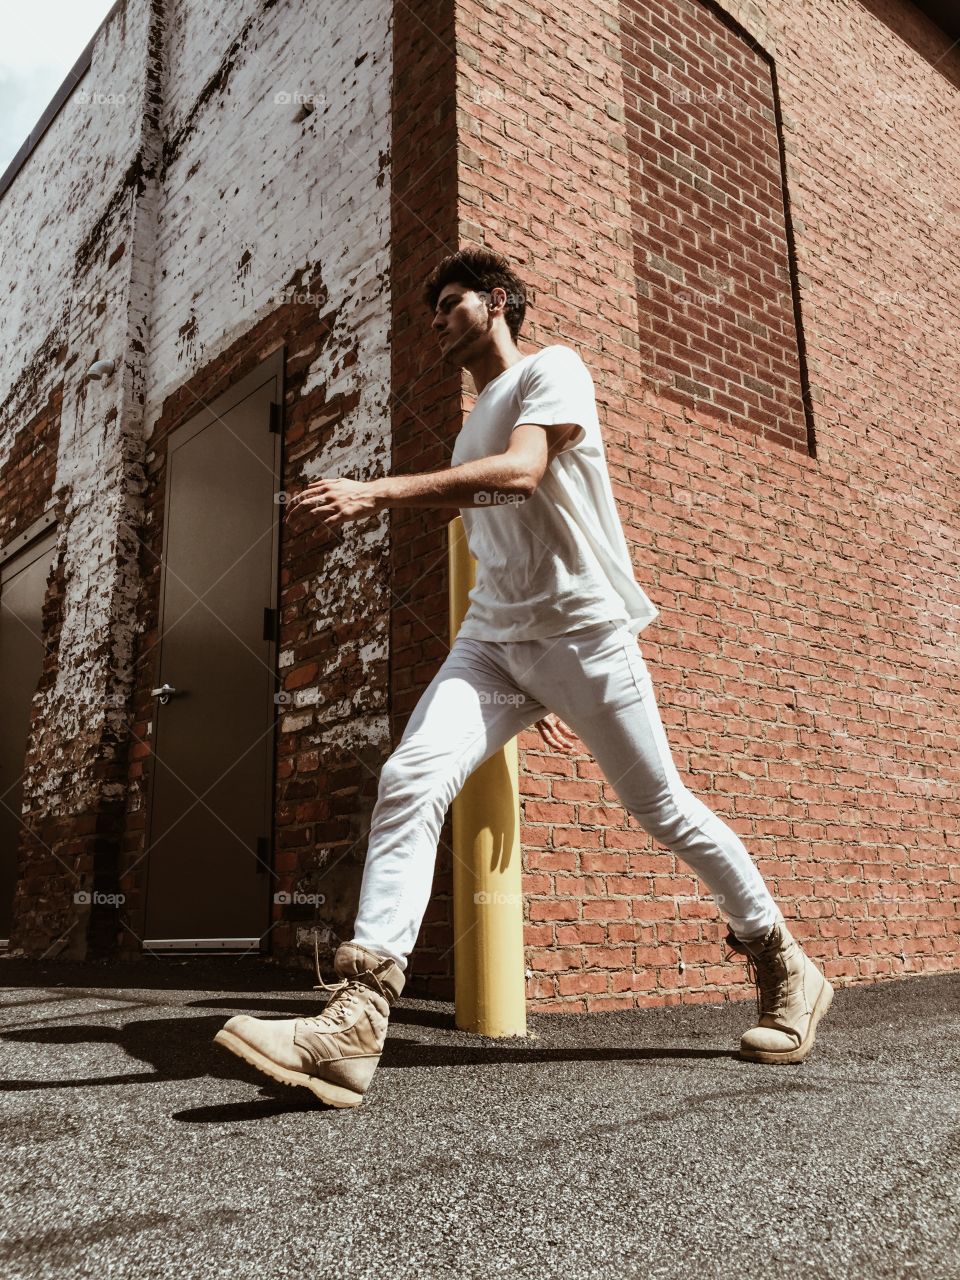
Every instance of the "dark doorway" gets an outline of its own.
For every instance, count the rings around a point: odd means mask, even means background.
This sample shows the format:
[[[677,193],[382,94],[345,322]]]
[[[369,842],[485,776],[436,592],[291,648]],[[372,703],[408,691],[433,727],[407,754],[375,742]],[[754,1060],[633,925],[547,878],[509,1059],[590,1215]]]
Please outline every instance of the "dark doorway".
[[[31,529],[0,555],[0,940],[6,945],[12,922],[12,907],[18,872],[18,848],[21,831],[22,780],[31,722],[32,702],[41,673],[44,648],[42,629],[42,608],[56,541],[55,531],[37,533]],[[46,529],[53,517],[47,516],[37,523]]]
[[[261,947],[270,919],[276,669],[276,614],[283,353],[282,348],[234,387],[169,435],[165,510],[149,832],[145,947],[157,950],[233,950]]]

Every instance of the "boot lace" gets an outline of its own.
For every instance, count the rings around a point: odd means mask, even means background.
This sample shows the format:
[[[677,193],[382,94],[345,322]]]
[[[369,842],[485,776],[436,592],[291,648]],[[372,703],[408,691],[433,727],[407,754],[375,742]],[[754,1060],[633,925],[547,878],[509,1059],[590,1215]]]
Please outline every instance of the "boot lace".
[[[361,977],[345,978],[335,984],[328,984],[323,981],[320,970],[318,941],[315,932],[314,936],[315,952],[315,971],[318,982],[314,985],[313,990],[325,990],[333,993],[320,1014],[303,1019],[313,1026],[323,1029],[319,1024],[326,1022],[330,1027],[346,1020],[352,1012],[355,1004],[365,990],[376,989],[389,1002],[387,993],[376,974],[370,971]]]
[[[773,963],[768,957],[765,964],[763,956],[757,961],[748,956],[748,975],[756,985],[758,1016],[762,1018],[765,1014],[775,1014],[786,1001],[788,978],[785,966]]]
[[[743,954],[746,959],[749,980],[755,985],[758,1019],[767,1014],[774,1014],[786,1000],[789,982],[787,966],[776,959],[780,950],[780,941],[776,931],[770,935],[766,946],[758,951],[756,956],[752,955],[741,940],[728,936],[729,953],[728,958],[733,954]]]

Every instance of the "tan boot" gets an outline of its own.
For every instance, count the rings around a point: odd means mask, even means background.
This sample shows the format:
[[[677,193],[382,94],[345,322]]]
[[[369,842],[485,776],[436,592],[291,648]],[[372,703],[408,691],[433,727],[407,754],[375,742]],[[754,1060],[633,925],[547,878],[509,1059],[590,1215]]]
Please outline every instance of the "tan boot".
[[[326,1104],[342,1108],[360,1105],[380,1058],[386,1037],[390,1009],[404,987],[405,973],[397,963],[350,941],[339,945],[333,964],[342,981],[330,987],[321,980],[318,987],[335,992],[321,1013],[315,1016],[279,1020],[240,1015],[230,1018],[215,1036],[215,1041],[280,1083],[305,1086]]]
[[[757,987],[759,1023],[741,1036],[739,1057],[764,1063],[797,1063],[805,1058],[813,1046],[817,1024],[830,1007],[835,991],[817,966],[806,956],[780,917],[762,939],[744,941],[728,931],[726,943],[733,951],[747,956],[748,970]]]

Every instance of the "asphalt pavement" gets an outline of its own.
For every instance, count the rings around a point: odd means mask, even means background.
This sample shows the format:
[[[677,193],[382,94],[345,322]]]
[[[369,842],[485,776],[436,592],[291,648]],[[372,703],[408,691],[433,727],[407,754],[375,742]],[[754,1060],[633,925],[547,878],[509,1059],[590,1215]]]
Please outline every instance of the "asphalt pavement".
[[[235,1012],[293,1017],[321,1008],[309,976],[253,959],[145,959],[134,964],[40,964],[0,958],[3,1193],[0,1274],[4,1279],[202,1277],[377,1280],[515,1277],[572,1280],[675,1277],[960,1278],[960,975],[915,977],[839,990],[810,1057],[798,1066],[752,1065],[734,1055],[740,1033],[756,1019],[753,1002],[598,1014],[530,1014],[527,1038],[491,1039],[456,1031],[451,1003],[402,998],[392,1012],[388,1044],[364,1104],[350,1111],[324,1107],[307,1091],[277,1085],[211,1042],[215,1032]]]

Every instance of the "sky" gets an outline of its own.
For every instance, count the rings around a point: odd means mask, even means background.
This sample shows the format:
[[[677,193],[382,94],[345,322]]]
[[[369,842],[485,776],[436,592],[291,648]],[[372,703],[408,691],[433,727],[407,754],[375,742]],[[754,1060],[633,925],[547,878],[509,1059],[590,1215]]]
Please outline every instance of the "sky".
[[[26,5],[7,0],[2,7],[2,39],[0,43],[0,174],[4,171],[39,119],[77,59],[112,6],[113,0],[32,0]]]

